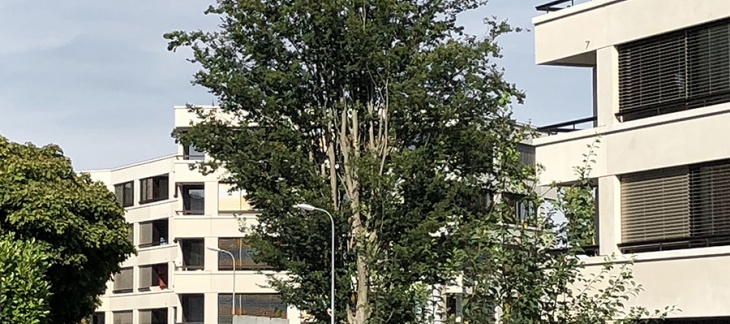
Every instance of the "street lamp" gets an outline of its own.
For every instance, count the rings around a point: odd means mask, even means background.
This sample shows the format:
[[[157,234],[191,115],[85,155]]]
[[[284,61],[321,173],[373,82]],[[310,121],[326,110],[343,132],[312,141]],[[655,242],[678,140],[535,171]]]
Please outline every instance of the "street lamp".
[[[235,270],[236,264],[235,259],[232,253],[228,251],[217,248],[211,247],[207,247],[207,249],[218,252],[219,253],[223,253],[228,254],[231,258],[232,262],[233,274],[233,280],[232,301],[232,308],[231,313],[234,317],[236,315],[235,312],[236,300],[235,302],[236,294],[236,274]]]
[[[292,207],[305,211],[319,211],[324,213],[328,215],[330,219],[331,223],[331,289],[330,293],[331,313],[331,319],[330,323],[334,324],[336,315],[335,310],[335,225],[334,220],[332,216],[327,210],[315,207],[311,205],[307,204],[297,204]]]

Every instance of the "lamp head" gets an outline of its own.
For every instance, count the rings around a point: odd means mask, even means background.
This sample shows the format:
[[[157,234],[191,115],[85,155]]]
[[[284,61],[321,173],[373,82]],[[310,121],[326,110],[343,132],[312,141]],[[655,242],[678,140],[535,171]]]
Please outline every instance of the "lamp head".
[[[307,204],[297,204],[292,207],[305,211],[313,211],[317,209],[317,208],[311,205]]]

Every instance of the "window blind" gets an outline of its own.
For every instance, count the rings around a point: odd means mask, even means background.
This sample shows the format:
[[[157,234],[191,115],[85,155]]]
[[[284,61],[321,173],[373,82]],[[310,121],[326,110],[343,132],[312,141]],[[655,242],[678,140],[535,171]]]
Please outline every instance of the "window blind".
[[[636,41],[619,46],[619,114],[626,120],[636,119],[688,109],[696,108],[730,101],[730,19],[723,20]]]
[[[689,176],[687,167],[677,168],[645,172],[623,176],[621,188],[622,243],[672,239],[690,237]]]
[[[730,235],[730,163],[707,165],[695,168],[691,172],[690,176],[691,192],[691,208],[692,218],[691,227],[693,236],[702,237],[708,237],[720,235]]]
[[[133,289],[133,268],[122,268],[119,273],[115,274],[114,281],[114,292],[131,292]]]

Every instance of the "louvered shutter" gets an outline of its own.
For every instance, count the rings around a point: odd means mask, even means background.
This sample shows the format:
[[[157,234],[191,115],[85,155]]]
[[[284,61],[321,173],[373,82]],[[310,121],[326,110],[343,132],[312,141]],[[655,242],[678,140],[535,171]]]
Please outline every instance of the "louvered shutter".
[[[151,222],[148,222],[144,223],[140,223],[139,228],[139,244],[141,247],[148,246],[152,244],[153,244],[153,223]]]
[[[150,310],[140,310],[139,313],[139,324],[152,324],[152,311]]]
[[[114,280],[114,291],[127,291],[133,289],[133,268],[122,268],[120,272],[115,275]]]
[[[706,237],[730,234],[730,166],[727,162],[722,164],[706,165],[693,168],[690,179],[691,187],[691,195],[692,229],[692,236],[699,237]]]
[[[688,167],[674,168],[645,172],[623,176],[621,185],[622,241],[624,243],[683,238],[690,236],[690,223],[689,172]]]
[[[143,266],[139,267],[139,287],[142,288],[148,288],[152,285],[153,281],[152,276],[153,270],[151,266]]]
[[[121,312],[114,312],[113,315],[114,324],[132,324],[133,322],[133,312],[131,311],[125,311]]]
[[[629,120],[711,105],[730,101],[730,19],[725,19],[624,44],[618,47],[619,57],[619,113],[625,120]]]

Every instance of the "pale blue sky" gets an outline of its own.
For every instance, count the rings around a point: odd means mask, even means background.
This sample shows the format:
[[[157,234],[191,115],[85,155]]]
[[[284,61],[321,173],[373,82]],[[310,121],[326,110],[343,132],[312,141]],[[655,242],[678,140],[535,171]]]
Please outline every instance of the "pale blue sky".
[[[173,123],[173,106],[188,103],[210,104],[213,98],[202,88],[191,86],[189,80],[197,68],[185,61],[187,52],[169,53],[161,34],[178,29],[213,28],[217,21],[201,14],[210,1],[190,0],[132,0],[120,1],[78,0],[0,0],[0,134],[16,142],[32,142],[39,145],[58,143],[72,159],[76,169],[81,170],[114,167],[175,152],[174,141],[169,137]],[[590,116],[592,109],[591,75],[589,69],[575,68],[541,67],[534,64],[533,35],[530,31],[503,37],[500,41],[505,57],[500,64],[506,69],[507,78],[527,93],[526,105],[514,107],[517,120],[542,125]],[[470,33],[483,33],[482,17],[495,15],[521,27],[531,28],[531,18],[539,14],[533,7],[548,0],[492,0],[488,6],[464,15],[461,20]]]

